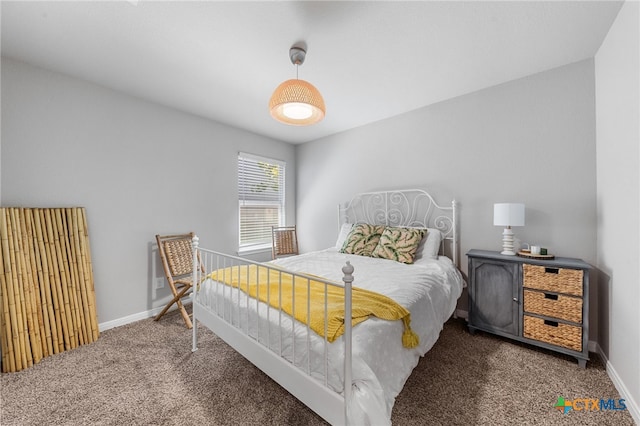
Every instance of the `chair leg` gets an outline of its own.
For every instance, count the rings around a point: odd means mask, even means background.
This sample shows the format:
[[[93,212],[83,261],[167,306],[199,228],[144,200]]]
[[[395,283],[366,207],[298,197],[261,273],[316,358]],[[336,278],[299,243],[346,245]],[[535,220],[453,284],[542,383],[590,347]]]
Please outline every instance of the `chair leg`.
[[[173,298],[153,320],[158,321],[161,317],[165,315],[166,313],[174,303],[177,305],[185,322],[186,326],[190,329],[192,328],[192,323],[180,299],[184,296],[184,295],[191,287],[185,287],[179,292],[175,294]]]
[[[154,320],[157,321],[166,313],[176,300],[176,298],[174,295],[174,299],[167,304],[160,313],[159,313],[155,316]]]
[[[184,321],[188,329],[191,329],[193,325],[192,324],[191,320],[182,303],[181,300],[179,300],[176,302],[180,311]]]
[[[182,297],[182,293],[176,293],[171,301],[165,306],[161,312],[157,314],[154,320],[157,321],[163,316],[164,316],[174,303],[175,303]]]

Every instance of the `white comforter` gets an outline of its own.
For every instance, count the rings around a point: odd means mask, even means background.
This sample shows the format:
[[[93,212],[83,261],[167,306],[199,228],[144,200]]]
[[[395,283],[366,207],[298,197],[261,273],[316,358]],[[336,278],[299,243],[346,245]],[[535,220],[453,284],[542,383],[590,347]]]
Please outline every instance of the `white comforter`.
[[[354,327],[352,353],[353,399],[351,403],[351,424],[390,424],[391,411],[396,397],[419,360],[435,343],[445,322],[452,314],[463,287],[463,278],[448,258],[442,256],[437,260],[422,261],[420,265],[407,265],[393,261],[340,253],[334,248],[271,262],[287,269],[323,277],[342,283],[342,268],[348,259],[354,267],[354,286],[368,289],[390,297],[411,312],[411,327],[421,340],[419,346],[412,349],[403,348],[401,339],[403,328],[402,321],[390,321],[372,318]],[[225,286],[215,285],[209,280],[201,285],[198,297],[201,304],[220,307],[223,299],[233,301],[225,316],[236,318],[240,327],[277,352],[281,350],[283,355],[305,369],[309,368],[312,375],[324,381],[324,369],[328,367],[328,385],[338,392],[342,392],[344,342],[342,337],[328,345],[328,366],[324,362],[324,339],[312,332],[310,339],[304,326],[293,327],[288,316],[280,316],[277,310],[261,304],[259,310],[262,320],[256,326],[255,314],[247,313],[244,295]],[[312,354],[307,358],[307,344]],[[249,304],[255,313],[255,302]]]

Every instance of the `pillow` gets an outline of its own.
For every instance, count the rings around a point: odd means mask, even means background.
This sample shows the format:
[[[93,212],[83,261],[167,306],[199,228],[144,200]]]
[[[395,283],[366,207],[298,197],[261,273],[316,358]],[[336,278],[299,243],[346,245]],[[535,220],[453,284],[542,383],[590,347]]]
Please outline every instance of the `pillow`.
[[[336,248],[340,250],[343,246],[353,227],[353,224],[349,223],[344,223],[341,227],[335,246]]]
[[[371,254],[378,244],[380,237],[384,231],[385,225],[355,224],[352,228],[340,251],[339,252],[364,256],[371,256]]]
[[[414,263],[419,263],[420,260],[437,259],[439,252],[442,238],[442,234],[440,230],[433,228],[426,228],[427,233],[420,243],[416,251],[416,254],[414,258]]]
[[[388,259],[409,264],[413,263],[416,250],[426,231],[425,229],[413,228],[386,227],[380,238],[379,243],[372,253],[372,257]]]

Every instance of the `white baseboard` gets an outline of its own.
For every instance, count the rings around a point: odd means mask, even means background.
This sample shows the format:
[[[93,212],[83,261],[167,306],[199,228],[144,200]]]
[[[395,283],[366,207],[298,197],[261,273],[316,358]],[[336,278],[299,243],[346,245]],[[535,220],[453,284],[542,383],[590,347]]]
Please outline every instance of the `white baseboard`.
[[[606,367],[606,371],[611,380],[623,399],[625,400],[625,404],[636,424],[640,425],[640,407],[631,394],[617,372],[604,353],[601,347],[598,344],[595,352],[599,355]]]
[[[101,332],[113,328],[121,326],[141,320],[151,318],[156,316],[165,306],[161,306],[156,308],[124,317],[114,320],[98,324],[99,330]],[[183,305],[190,305],[192,300],[190,296],[186,296],[182,300]],[[169,312],[177,309],[177,306],[174,304],[169,310]]]

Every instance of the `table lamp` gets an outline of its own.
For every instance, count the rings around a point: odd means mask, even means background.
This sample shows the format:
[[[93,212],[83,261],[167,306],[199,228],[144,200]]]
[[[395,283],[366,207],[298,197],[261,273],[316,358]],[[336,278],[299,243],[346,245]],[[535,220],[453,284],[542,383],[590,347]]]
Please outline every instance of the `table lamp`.
[[[525,206],[521,203],[496,203],[494,206],[494,226],[504,226],[503,237],[503,248],[501,254],[506,255],[515,255],[514,246],[514,235],[511,226],[524,226],[525,222]]]

